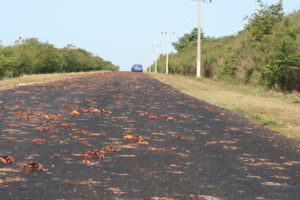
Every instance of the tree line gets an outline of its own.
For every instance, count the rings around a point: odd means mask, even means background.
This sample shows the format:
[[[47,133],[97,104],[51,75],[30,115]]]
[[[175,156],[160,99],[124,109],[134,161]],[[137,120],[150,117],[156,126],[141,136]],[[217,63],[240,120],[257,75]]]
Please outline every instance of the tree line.
[[[202,76],[209,78],[233,82],[263,86],[268,89],[278,89],[286,91],[300,90],[300,28],[299,24],[300,18],[300,10],[294,12],[288,15],[283,12],[283,4],[281,0],[277,3],[270,5],[264,4],[261,0],[257,0],[259,7],[252,15],[246,18],[247,22],[244,29],[237,34],[218,38],[207,37],[202,35]],[[172,73],[178,73],[186,75],[195,74],[196,68],[196,49],[197,31],[195,28],[191,33],[186,34],[175,43],[173,45],[177,52],[170,55],[170,62],[169,71]],[[158,69],[160,73],[165,71],[165,57],[161,55],[159,61]]]
[[[36,38],[29,38],[24,40],[17,40],[14,45],[8,46],[2,46],[0,43],[0,78],[11,77],[16,77],[20,76],[24,74],[33,74],[61,72],[76,72],[83,71],[106,70],[110,70],[114,71],[118,70],[118,67],[108,61],[106,61],[99,57],[81,48],[77,48],[73,45],[68,45],[63,48],[57,48],[53,45],[46,42],[41,42]]]

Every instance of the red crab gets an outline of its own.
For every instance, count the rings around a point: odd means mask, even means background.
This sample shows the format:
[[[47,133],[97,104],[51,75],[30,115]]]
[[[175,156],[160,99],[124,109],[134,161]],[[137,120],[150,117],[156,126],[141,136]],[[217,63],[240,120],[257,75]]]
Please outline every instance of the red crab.
[[[168,105],[167,107],[170,109],[175,109],[177,107],[174,105]]]
[[[25,120],[30,121],[31,121],[31,118],[29,117],[24,117]]]
[[[90,151],[86,154],[94,156],[99,156],[100,159],[104,159],[105,157],[105,152],[103,151],[96,150],[92,150]]]
[[[129,141],[137,143],[141,144],[145,144],[147,142],[145,142],[143,137],[139,136],[138,136],[127,135],[123,137],[127,140],[131,140]]]
[[[55,116],[58,118],[56,119],[64,119],[64,116],[60,115]]]
[[[61,123],[60,127],[61,125],[61,127],[70,128],[72,127],[72,124],[70,123]]]
[[[201,107],[207,110],[213,110],[213,107],[205,106],[203,106]]]
[[[24,166],[23,167],[24,170],[29,171],[43,171],[45,170],[44,166],[39,163],[31,162],[33,163],[29,163]]]
[[[14,162],[14,158],[10,156],[2,155],[4,156],[0,156],[0,163],[5,164],[10,164]]]
[[[72,153],[71,156],[83,157],[88,158],[92,158],[92,156],[86,153],[84,154],[78,154]]]
[[[137,142],[141,142],[145,140],[140,136],[135,136],[135,137],[131,139],[131,141],[139,143]]]
[[[175,121],[175,118],[170,116],[170,117],[167,118],[168,121]]]
[[[0,188],[6,188],[10,187],[6,181],[4,181],[0,180]]]
[[[85,159],[81,161],[83,162],[81,163],[89,164],[92,162],[86,159]]]
[[[90,112],[90,109],[88,109],[82,108],[84,109],[80,109],[80,113],[81,112],[85,113]]]
[[[106,153],[115,152],[116,150],[114,146],[108,146],[101,148],[101,152],[102,151]]]
[[[54,131],[54,129],[50,127],[44,127],[46,126],[42,127],[38,127],[37,129],[43,132],[45,131],[52,132]]]
[[[189,117],[189,115],[184,114],[183,113],[180,117],[184,119],[188,119]]]
[[[181,135],[177,135],[173,137],[175,138],[174,139],[180,140],[184,140],[185,137]]]
[[[101,109],[101,112],[106,114],[107,115],[111,115],[113,113],[109,110],[107,110],[103,109],[102,111]]]
[[[139,113],[139,116],[144,117],[150,114],[146,112],[147,113]]]
[[[68,108],[70,107],[66,104],[62,104],[61,103],[60,108]]]
[[[150,113],[148,118],[151,119],[158,119],[158,116],[154,115],[151,113]]]
[[[92,109],[91,111],[92,113],[96,113],[101,114],[103,112],[101,110],[97,109]]]
[[[53,115],[43,114],[45,115],[41,115],[40,117],[45,120],[56,120],[59,118],[57,116]]]
[[[32,140],[32,142],[37,143],[45,143],[46,141],[46,139],[45,139],[36,138]]]
[[[169,118],[171,116],[167,114],[161,114],[160,117],[163,118]]]

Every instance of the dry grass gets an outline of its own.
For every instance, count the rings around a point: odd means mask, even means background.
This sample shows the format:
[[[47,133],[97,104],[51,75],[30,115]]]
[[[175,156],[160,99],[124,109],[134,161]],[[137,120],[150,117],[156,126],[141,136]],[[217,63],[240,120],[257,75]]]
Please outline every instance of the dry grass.
[[[261,89],[255,88],[248,86],[243,86],[233,85],[226,83],[209,80],[196,81],[194,78],[177,75],[171,75],[148,73],[151,76],[185,93],[208,102],[237,112],[273,130],[286,134],[287,136],[300,139],[300,93],[290,94],[285,94],[277,92],[268,92]]]
[[[18,86],[34,84],[47,82],[51,81],[55,81],[67,78],[71,78],[72,77],[88,75],[98,73],[102,73],[106,71],[94,71],[92,72],[87,72],[59,73],[45,74],[29,75],[25,75],[21,77],[15,78],[10,78],[4,79],[0,81],[0,90],[14,87]]]

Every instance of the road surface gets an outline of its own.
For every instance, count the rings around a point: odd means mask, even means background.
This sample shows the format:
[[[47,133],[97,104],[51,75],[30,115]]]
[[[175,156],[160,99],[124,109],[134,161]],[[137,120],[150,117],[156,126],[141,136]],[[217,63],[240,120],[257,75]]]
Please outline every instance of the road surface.
[[[230,111],[217,107],[183,94],[160,82],[140,73],[113,72],[87,76],[38,85],[24,86],[14,89],[0,91],[0,199],[60,200],[133,199],[196,199],[210,200],[227,199],[231,200],[238,199],[276,199],[293,200],[300,199],[300,164],[299,141],[288,139],[264,128]]]

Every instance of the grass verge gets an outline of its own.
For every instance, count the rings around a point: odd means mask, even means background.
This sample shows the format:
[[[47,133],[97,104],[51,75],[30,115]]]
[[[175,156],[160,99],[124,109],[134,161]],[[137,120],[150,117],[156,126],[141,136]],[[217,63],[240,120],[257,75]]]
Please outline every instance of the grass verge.
[[[262,89],[251,87],[252,86],[237,85],[205,79],[198,81],[191,77],[187,77],[179,75],[170,75],[151,73],[146,73],[150,76],[181,91],[182,92],[208,102],[215,105],[232,110],[265,126],[273,130],[278,131],[290,137],[300,139],[300,93],[287,94],[271,91],[265,91]]]
[[[2,89],[6,89],[18,86],[34,84],[47,82],[51,81],[55,81],[63,79],[68,78],[79,76],[89,75],[91,74],[107,72],[108,71],[93,71],[91,72],[82,72],[62,73],[57,73],[45,74],[25,75],[21,77],[13,78],[7,78],[0,80],[0,90]]]

